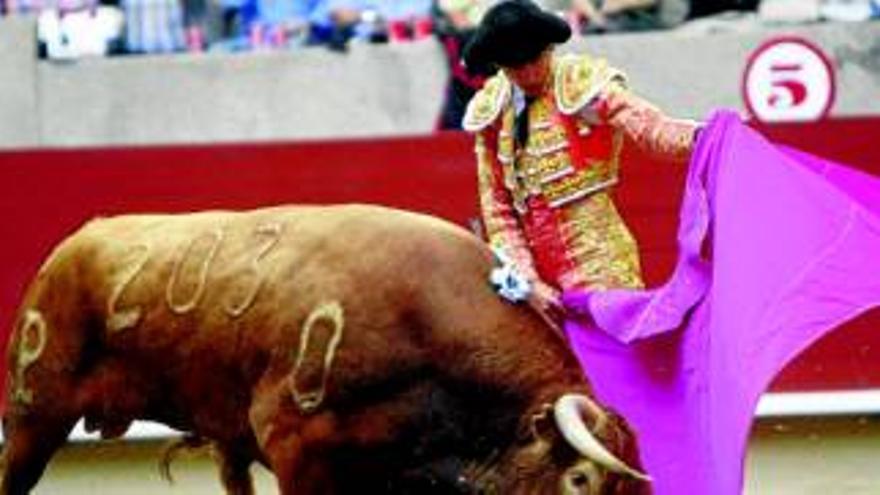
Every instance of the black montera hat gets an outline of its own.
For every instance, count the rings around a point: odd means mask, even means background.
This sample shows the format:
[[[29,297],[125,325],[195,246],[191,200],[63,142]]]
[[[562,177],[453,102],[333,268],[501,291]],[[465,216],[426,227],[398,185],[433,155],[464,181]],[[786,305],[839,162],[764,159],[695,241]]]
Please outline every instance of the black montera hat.
[[[471,72],[483,72],[497,65],[511,67],[515,67],[534,60],[548,45],[566,42],[571,35],[571,29],[566,21],[557,15],[545,11],[529,0],[502,0],[486,13],[470,40],[464,48],[463,57],[466,65]]]

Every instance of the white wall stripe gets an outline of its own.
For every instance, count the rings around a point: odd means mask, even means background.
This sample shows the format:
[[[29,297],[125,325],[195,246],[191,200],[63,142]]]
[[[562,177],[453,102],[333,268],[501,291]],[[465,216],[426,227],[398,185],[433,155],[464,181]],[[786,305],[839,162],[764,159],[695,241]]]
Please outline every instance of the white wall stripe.
[[[867,389],[856,391],[800,392],[796,393],[769,393],[762,396],[756,409],[756,417],[763,418],[806,416],[838,416],[872,414],[880,413],[880,389]]]
[[[801,392],[793,393],[769,393],[762,396],[756,409],[756,418],[761,419],[795,417],[824,416],[852,416],[870,414],[880,414],[880,389],[869,389],[857,391]],[[156,440],[169,439],[182,435],[179,431],[172,429],[158,423],[147,421],[136,421],[123,438],[127,440]],[[81,420],[73,430],[69,438],[72,442],[86,442],[99,440],[98,433],[86,433]],[[0,442],[2,442],[2,434],[0,434]]]

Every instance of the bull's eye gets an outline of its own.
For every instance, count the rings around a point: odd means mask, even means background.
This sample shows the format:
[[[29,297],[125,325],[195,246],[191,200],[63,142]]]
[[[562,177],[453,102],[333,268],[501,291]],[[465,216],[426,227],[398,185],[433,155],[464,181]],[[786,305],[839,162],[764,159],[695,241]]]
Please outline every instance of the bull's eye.
[[[578,488],[582,488],[586,487],[589,483],[589,479],[586,474],[579,472],[573,473],[570,477],[570,484],[574,487]]]
[[[600,487],[602,478],[596,467],[590,463],[584,462],[568,470],[562,479],[562,484],[560,492],[561,495],[594,495]]]

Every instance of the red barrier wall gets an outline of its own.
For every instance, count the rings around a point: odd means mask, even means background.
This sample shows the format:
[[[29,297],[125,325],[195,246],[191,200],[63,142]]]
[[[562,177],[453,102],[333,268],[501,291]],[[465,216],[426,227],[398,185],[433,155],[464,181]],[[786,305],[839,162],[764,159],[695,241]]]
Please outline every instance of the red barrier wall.
[[[111,149],[29,151],[0,153],[0,234],[3,263],[0,267],[0,327],[7,336],[24,286],[57,241],[93,216],[135,212],[174,212],[207,209],[239,209],[287,203],[324,203],[357,202],[377,203],[431,213],[464,225],[477,216],[474,169],[470,138],[463,134],[453,133],[403,139],[285,144],[237,144]],[[685,173],[683,168],[650,163],[635,155],[625,169],[618,199],[641,244],[648,283],[660,283],[669,272],[675,255],[673,245],[677,210]],[[880,386],[880,312],[874,312],[830,335],[790,365],[773,386],[778,390],[850,389]],[[780,125],[762,128],[771,138],[829,158],[849,163],[880,176],[880,152],[872,143],[880,133],[880,118],[829,121],[811,125]]]

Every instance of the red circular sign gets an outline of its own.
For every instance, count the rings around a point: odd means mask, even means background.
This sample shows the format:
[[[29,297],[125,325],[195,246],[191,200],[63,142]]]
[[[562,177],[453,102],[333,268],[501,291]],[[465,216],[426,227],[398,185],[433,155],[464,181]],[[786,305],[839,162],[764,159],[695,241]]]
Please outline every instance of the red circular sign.
[[[814,121],[827,117],[835,98],[835,73],[828,57],[814,44],[804,39],[790,36],[771,39],[764,43],[750,55],[742,81],[743,98],[751,115],[760,121],[769,122],[792,121]]]

